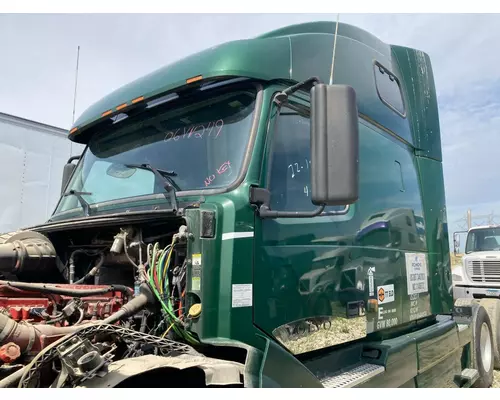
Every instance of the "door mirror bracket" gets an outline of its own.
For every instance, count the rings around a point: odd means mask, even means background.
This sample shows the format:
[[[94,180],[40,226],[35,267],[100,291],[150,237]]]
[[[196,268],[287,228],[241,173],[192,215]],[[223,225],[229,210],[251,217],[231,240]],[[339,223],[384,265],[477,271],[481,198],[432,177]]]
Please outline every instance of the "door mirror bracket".
[[[270,207],[270,191],[264,188],[252,187],[250,189],[250,204],[256,206],[259,216],[264,219],[275,218],[311,218],[320,215],[324,211],[325,207],[324,204],[311,211],[273,211]]]

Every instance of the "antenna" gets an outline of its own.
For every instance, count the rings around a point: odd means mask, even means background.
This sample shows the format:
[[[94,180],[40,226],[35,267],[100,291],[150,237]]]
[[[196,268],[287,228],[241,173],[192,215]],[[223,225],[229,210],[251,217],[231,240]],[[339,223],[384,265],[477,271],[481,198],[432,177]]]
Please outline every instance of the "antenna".
[[[333,49],[332,60],[329,85],[330,83],[330,86],[333,82],[334,67],[334,63],[336,51],[336,47],[337,37],[339,22],[339,13],[337,13],[337,18],[335,32]]]
[[[77,92],[78,74],[79,60],[80,46],[78,46],[77,49],[77,59],[76,63],[75,80],[74,98],[73,102],[72,121],[72,126],[74,123],[75,118],[76,100]],[[72,150],[72,141],[70,141],[70,156],[72,156],[73,155]]]
[[[74,123],[75,115],[76,102],[77,88],[78,76],[79,56],[80,50],[80,46],[78,46],[77,51],[77,59],[76,66],[75,81],[74,100],[72,118],[72,124]]]

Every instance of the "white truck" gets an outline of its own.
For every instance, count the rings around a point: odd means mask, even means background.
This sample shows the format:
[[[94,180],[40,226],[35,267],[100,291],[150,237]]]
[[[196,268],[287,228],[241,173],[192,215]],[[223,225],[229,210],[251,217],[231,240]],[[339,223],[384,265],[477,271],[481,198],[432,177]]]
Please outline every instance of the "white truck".
[[[453,271],[454,298],[462,298],[466,297],[479,299],[484,298],[500,298],[500,225],[493,226],[479,226],[473,227],[468,230],[464,254],[461,267],[457,267]],[[454,246],[455,254],[459,253],[460,243],[460,232],[454,232]]]
[[[500,370],[500,329],[496,326],[500,320],[500,308],[496,299],[500,299],[500,225],[472,226],[468,231],[454,232],[453,239],[455,256],[460,252],[460,235],[466,233],[465,249],[461,264],[452,268],[453,294],[454,299],[468,300],[481,304],[489,314],[492,325],[495,369]]]
[[[44,222],[51,214],[61,194],[61,183],[63,167],[71,156],[81,154],[83,146],[67,140],[68,131],[55,127],[0,112],[0,170],[4,172],[0,184],[0,232],[9,232],[19,228]]]

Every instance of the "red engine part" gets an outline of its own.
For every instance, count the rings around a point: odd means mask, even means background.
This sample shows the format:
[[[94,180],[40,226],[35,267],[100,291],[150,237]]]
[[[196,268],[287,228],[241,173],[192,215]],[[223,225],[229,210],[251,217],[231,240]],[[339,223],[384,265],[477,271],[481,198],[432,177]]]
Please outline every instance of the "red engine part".
[[[59,313],[65,307],[72,298],[71,296],[55,295],[23,290],[4,285],[0,285],[0,313],[6,314],[16,321],[25,321],[39,323],[43,323],[54,311],[54,307]],[[83,319],[88,320],[103,319],[115,312],[119,310],[124,303],[124,295],[120,292],[116,291],[103,294],[90,296],[81,298],[84,314]],[[57,284],[52,286],[69,289],[95,289],[104,288],[108,286],[90,285]],[[76,316],[79,317],[79,312],[76,310]]]
[[[18,358],[20,357],[21,353],[20,347],[15,343],[11,342],[8,343],[0,347],[0,360],[8,364],[13,362]]]
[[[0,315],[0,339],[7,344],[1,348],[2,359],[12,360],[22,354],[30,356],[36,354],[42,349],[66,335],[74,332],[78,329],[93,323],[64,327],[60,327],[44,324],[35,325],[27,323],[22,324],[15,321],[5,315]],[[12,345],[17,346],[20,354],[15,350]]]

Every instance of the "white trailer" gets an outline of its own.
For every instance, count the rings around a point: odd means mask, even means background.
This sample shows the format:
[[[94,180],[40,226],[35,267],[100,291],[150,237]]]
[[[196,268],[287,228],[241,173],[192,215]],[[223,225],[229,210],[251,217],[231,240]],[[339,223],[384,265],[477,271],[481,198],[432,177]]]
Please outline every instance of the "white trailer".
[[[81,154],[83,146],[71,142],[67,139],[68,131],[63,129],[6,114],[0,112],[0,168],[2,175],[0,182],[0,232],[7,232],[14,231],[20,228],[41,223],[47,220],[54,209],[60,195],[63,166],[71,156]]]

